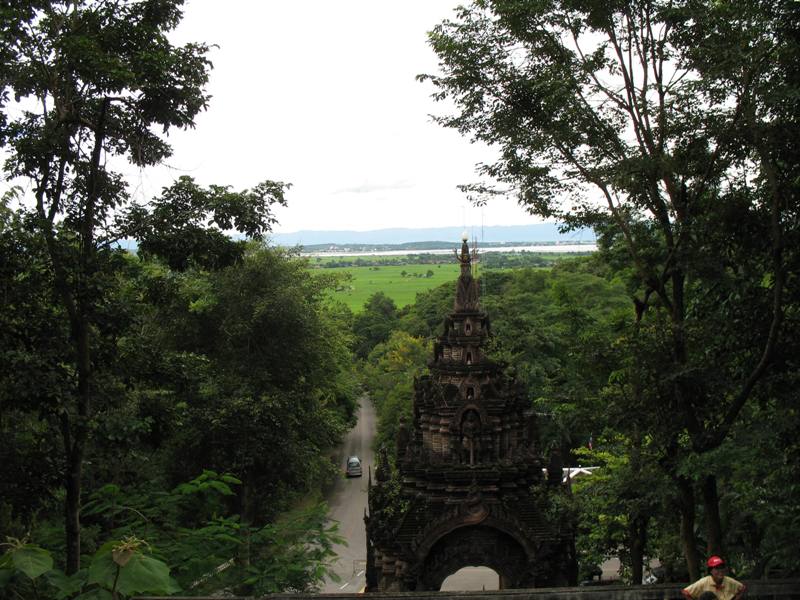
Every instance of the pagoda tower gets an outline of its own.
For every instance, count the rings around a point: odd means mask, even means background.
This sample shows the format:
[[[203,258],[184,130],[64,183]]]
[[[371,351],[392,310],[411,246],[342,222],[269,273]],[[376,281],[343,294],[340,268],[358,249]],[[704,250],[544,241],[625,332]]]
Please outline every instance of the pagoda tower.
[[[526,588],[574,584],[575,574],[573,534],[570,527],[544,518],[555,494],[561,493],[561,468],[546,477],[538,447],[536,420],[522,387],[502,376],[502,366],[488,359],[484,350],[490,335],[489,317],[481,308],[478,282],[473,273],[473,259],[465,234],[456,257],[460,265],[453,310],[445,319],[443,331],[436,341],[428,374],[416,380],[411,428],[400,423],[393,471],[385,451],[380,453],[376,481],[370,481],[367,523],[367,591],[407,591],[438,590],[447,576],[466,566],[488,566],[499,574],[502,588]]]

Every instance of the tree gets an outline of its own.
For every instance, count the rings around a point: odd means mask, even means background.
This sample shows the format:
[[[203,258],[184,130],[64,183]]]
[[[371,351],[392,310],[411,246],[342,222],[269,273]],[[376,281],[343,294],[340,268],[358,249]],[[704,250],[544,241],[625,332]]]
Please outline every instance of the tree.
[[[153,301],[153,310],[140,321],[140,335],[135,342],[145,351],[140,360],[159,365],[173,365],[176,372],[154,391],[175,412],[178,425],[167,443],[169,459],[165,466],[174,484],[188,472],[228,469],[242,481],[236,496],[238,511],[246,523],[264,524],[298,497],[320,487],[331,475],[332,466],[325,453],[338,442],[355,409],[356,388],[351,379],[352,358],[348,326],[328,304],[327,293],[335,278],[310,273],[306,262],[289,252],[250,242],[241,261],[213,272],[193,268],[179,273],[163,269],[144,276],[139,288]],[[144,376],[140,389],[147,392],[148,367],[138,369]]]
[[[265,181],[248,190],[233,192],[229,186],[212,185],[204,189],[190,177],[182,176],[170,186],[164,189],[161,196],[153,199],[149,206],[133,206],[126,214],[124,220],[124,233],[138,242],[138,255],[145,257],[154,256],[164,261],[171,269],[182,271],[192,266],[212,270],[218,270],[241,261],[247,245],[246,240],[234,240],[226,232],[233,230],[241,232],[251,239],[262,239],[276,221],[271,208],[276,203],[285,206],[284,191],[290,186],[280,182]]]
[[[797,11],[791,2],[748,1],[739,3],[635,1],[612,3],[546,1],[530,2],[477,0],[434,29],[429,40],[440,59],[441,75],[423,76],[437,87],[436,99],[454,101],[457,114],[438,118],[440,123],[498,148],[499,159],[482,167],[483,174],[507,186],[531,212],[577,227],[595,227],[610,260],[628,269],[635,320],[658,324],[650,347],[662,353],[657,363],[660,393],[648,396],[657,411],[664,402],[673,418],[662,423],[661,463],[672,478],[680,496],[683,551],[692,578],[698,574],[699,559],[694,538],[695,494],[699,489],[703,498],[709,552],[720,552],[722,545],[715,477],[709,466],[690,475],[682,466],[692,455],[711,452],[726,440],[757,385],[764,383],[778,351],[787,296],[797,299],[796,284],[786,277],[796,258],[786,250],[797,237],[797,103],[788,99],[797,96]],[[464,187],[480,202],[501,191],[482,183]]]
[[[73,573],[79,569],[81,485],[85,457],[99,407],[111,398],[114,385],[107,368],[115,359],[114,348],[119,322],[109,310],[108,293],[114,288],[121,255],[113,246],[121,231],[115,227],[115,216],[124,213],[129,200],[124,179],[110,167],[123,157],[140,168],[168,158],[171,150],[164,137],[172,128],[192,128],[195,116],[208,105],[205,91],[210,65],[205,44],[172,45],[166,35],[181,21],[181,0],[108,1],[25,0],[3,6],[0,73],[3,126],[0,141],[9,157],[5,164],[6,176],[30,182],[32,210],[23,209],[43,249],[43,267],[60,325],[55,334],[64,336],[65,350],[58,363],[63,369],[59,393],[40,398],[42,410],[59,425],[64,457],[66,572]],[[259,232],[269,229],[269,217],[257,209],[254,216],[262,222]],[[276,185],[261,201],[268,203],[275,199]]]
[[[589,565],[595,566],[612,557],[617,557],[630,573],[630,580],[635,584],[642,584],[642,572],[646,556],[653,556],[653,543],[647,534],[649,522],[657,518],[662,500],[671,496],[664,493],[665,479],[656,462],[643,455],[641,443],[632,449],[617,447],[630,444],[630,439],[619,435],[607,438],[598,436],[596,443],[604,449],[585,452],[584,460],[588,459],[590,464],[598,467],[590,476],[578,478],[573,486],[573,492],[579,506],[579,534],[577,538],[578,552]]]
[[[444,316],[453,308],[454,288],[454,283],[447,283],[416,294],[414,303],[403,308],[400,315],[399,328],[413,336],[430,339],[441,333]]]
[[[47,424],[39,416],[55,403],[68,375],[61,361],[68,352],[66,325],[63,312],[53,305],[51,298],[51,285],[43,241],[35,232],[32,221],[7,208],[4,198],[0,203],[0,297],[3,308],[0,312],[0,499],[0,536],[23,538],[36,514],[43,509],[51,490],[60,484],[62,475],[57,442]]]
[[[398,312],[394,301],[382,291],[372,294],[365,304],[363,311],[355,315],[353,322],[353,331],[355,338],[354,351],[357,357],[365,359],[376,345],[387,340],[398,322]]]
[[[430,344],[403,331],[394,331],[386,341],[375,346],[364,365],[364,383],[376,408],[377,421],[376,447],[384,446],[390,450],[389,454],[394,457],[395,443],[400,419],[405,418],[407,423],[411,423],[414,392],[414,380],[423,373],[431,351]]]

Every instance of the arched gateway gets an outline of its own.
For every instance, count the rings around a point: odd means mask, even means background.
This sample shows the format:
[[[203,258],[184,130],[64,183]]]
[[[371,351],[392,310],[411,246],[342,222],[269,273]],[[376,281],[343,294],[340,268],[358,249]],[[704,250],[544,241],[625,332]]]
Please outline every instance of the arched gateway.
[[[561,468],[546,480],[538,451],[535,419],[520,386],[503,378],[499,365],[488,360],[482,352],[489,335],[489,318],[480,308],[477,282],[472,273],[472,258],[465,238],[458,259],[461,265],[453,311],[445,320],[444,329],[435,346],[429,374],[415,381],[414,420],[411,429],[401,422],[397,440],[396,477],[389,477],[385,455],[374,484],[370,478],[369,513],[365,518],[367,526],[367,591],[438,590],[446,577],[465,566],[488,566],[499,574],[502,588],[525,588],[574,584],[575,566],[572,531],[565,524],[543,518],[555,494],[561,493]]]

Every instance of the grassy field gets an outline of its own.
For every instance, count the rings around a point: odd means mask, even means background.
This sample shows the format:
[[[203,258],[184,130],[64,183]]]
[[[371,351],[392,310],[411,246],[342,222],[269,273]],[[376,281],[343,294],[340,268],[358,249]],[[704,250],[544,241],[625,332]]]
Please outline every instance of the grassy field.
[[[317,273],[338,274],[349,274],[351,279],[343,283],[340,290],[332,293],[333,297],[345,303],[354,312],[360,312],[368,298],[376,292],[382,291],[395,301],[396,305],[401,308],[414,302],[418,293],[458,279],[459,265],[451,256],[442,258],[450,261],[439,264],[403,264],[416,261],[414,256],[367,255],[361,256],[322,257],[310,259],[310,265]],[[478,276],[483,269],[550,268],[556,261],[577,256],[575,253],[487,253],[482,258]],[[322,268],[327,264],[343,265]]]
[[[447,282],[455,282],[459,273],[459,264],[428,265],[422,264],[412,265],[328,268],[315,271],[321,273],[349,273],[352,280],[343,283],[343,290],[335,292],[333,296],[346,304],[355,312],[360,312],[368,298],[376,292],[382,291],[395,301],[398,308],[414,302],[417,293],[433,288]],[[426,276],[430,270],[433,276]]]

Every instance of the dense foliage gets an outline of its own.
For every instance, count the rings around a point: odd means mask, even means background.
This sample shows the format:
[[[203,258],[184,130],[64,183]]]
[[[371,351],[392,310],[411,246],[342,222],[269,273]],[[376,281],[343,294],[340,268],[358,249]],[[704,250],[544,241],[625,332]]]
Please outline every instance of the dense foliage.
[[[284,203],[285,183],[266,181],[240,192],[219,184],[205,188],[184,176],[145,206],[132,203],[124,177],[113,169],[124,159],[143,168],[171,155],[167,135],[173,128],[189,128],[209,100],[204,90],[210,67],[205,44],[172,45],[167,34],[181,21],[181,0],[103,1],[30,0],[4,4],[0,10],[0,132],[6,178],[18,183],[0,201],[0,523],[0,538],[14,537],[0,563],[1,594],[70,597],[82,591],[92,599],[167,592],[181,588],[232,589],[245,593],[311,588],[322,579],[335,535],[320,508],[276,526],[276,515],[317,490],[334,470],[324,455],[348,426],[354,411],[356,391],[350,368],[350,314],[328,303],[332,277],[310,277],[305,260],[267,247],[260,241],[274,223],[272,206]],[[131,565],[149,565],[157,586],[144,589]],[[137,240],[141,253],[133,257],[117,244],[125,237]],[[169,566],[178,583],[164,582]],[[243,234],[248,240],[232,239],[230,230]]]
[[[33,0],[2,7],[1,105],[4,125],[1,141],[8,155],[4,168],[7,178],[20,178],[32,188],[34,209],[29,212],[27,223],[43,250],[43,263],[49,271],[45,284],[67,332],[61,361],[47,361],[62,367],[45,393],[50,399],[50,413],[58,420],[65,464],[65,526],[67,538],[67,570],[71,575],[80,568],[80,507],[85,459],[91,445],[90,427],[96,411],[113,392],[106,385],[105,371],[114,369],[102,359],[116,359],[107,349],[113,345],[117,332],[109,325],[109,296],[119,263],[110,247],[117,235],[113,216],[129,200],[123,178],[111,169],[107,157],[120,156],[139,166],[155,164],[171,154],[164,137],[170,129],[191,127],[195,116],[207,105],[204,87],[208,79],[207,45],[172,46],[166,34],[181,20],[179,1],[106,3],[84,2],[41,2]]]
[[[401,330],[397,330],[384,342],[376,345],[369,355],[362,369],[364,386],[376,408],[378,422],[375,440],[376,448],[386,447],[392,457],[395,453],[395,442],[398,426],[403,419],[409,425],[412,421],[412,400],[414,393],[414,378],[423,374],[431,349],[426,340],[412,336]]]
[[[168,595],[185,590],[195,594],[209,594],[221,589],[257,595],[287,591],[302,591],[322,580],[334,555],[332,544],[341,542],[334,525],[330,525],[323,506],[295,511],[278,522],[259,526],[246,523],[226,509],[225,499],[240,482],[233,476],[205,470],[202,475],[169,491],[157,492],[145,485],[126,491],[113,484],[104,486],[92,494],[82,511],[89,519],[103,524],[103,531],[111,537],[88,558],[88,567],[68,577],[55,565],[52,553],[40,546],[13,538],[5,545],[8,549],[0,558],[0,585],[14,598],[65,598],[80,593],[80,599],[95,598],[104,600],[143,594]]]
[[[20,0],[0,6],[0,133],[6,179],[16,183],[0,200],[0,534],[0,597],[108,598],[144,593],[266,592],[311,590],[325,575],[337,536],[320,506],[307,506],[334,471],[325,455],[352,422],[358,393],[354,362],[379,412],[377,444],[391,448],[401,419],[409,417],[415,377],[422,373],[444,316],[453,306],[454,284],[433,288],[400,310],[386,293],[373,294],[357,316],[329,299],[341,282],[290,253],[263,244],[288,185],[270,180],[240,191],[181,178],[146,205],[135,205],[116,166],[122,159],[144,168],[169,156],[168,131],[190,127],[209,99],[204,90],[210,67],[205,43],[173,46],[168,36],[181,19],[181,0]],[[476,0],[431,34],[443,71],[430,80],[458,112],[440,121],[502,150],[482,172],[515,192],[530,211],[599,233],[599,253],[538,270],[538,257],[486,259],[481,268],[482,303],[492,319],[491,355],[524,385],[542,421],[545,451],[556,450],[570,463],[599,467],[576,484],[564,513],[574,519],[584,573],[609,556],[620,556],[627,580],[639,583],[650,558],[659,558],[666,579],[695,578],[703,553],[724,553],[742,577],[797,575],[800,462],[798,287],[798,8],[791,2]],[[398,276],[431,282],[442,268],[419,265],[420,277]],[[137,256],[118,247],[126,236],[138,242]],[[495,191],[482,184],[468,188],[485,198]]]
[[[353,320],[353,330],[355,337],[355,354],[360,358],[365,359],[375,346],[387,340],[398,319],[397,308],[394,301],[383,292],[375,292],[367,301],[364,306],[364,310],[355,316]]]
[[[616,409],[614,428],[626,437],[626,452],[636,453],[645,446],[671,484],[673,507],[680,513],[680,545],[690,577],[697,578],[702,555],[733,550],[735,539],[723,526],[723,510],[716,456],[736,440],[757,406],[776,400],[787,377],[792,379],[797,307],[798,187],[798,10],[795,2],[750,0],[738,2],[635,0],[620,2],[475,0],[432,31],[430,41],[440,60],[441,74],[427,77],[436,87],[436,98],[453,102],[456,112],[438,121],[499,149],[499,160],[481,167],[482,174],[516,193],[520,203],[533,213],[597,231],[608,265],[623,278],[633,299],[630,327],[619,341],[621,367],[615,370],[613,394],[603,405]],[[633,562],[633,579],[640,582],[647,527],[645,513],[632,505],[637,554]],[[482,201],[498,192],[489,181],[466,187]],[[771,458],[781,464],[785,458],[776,452]],[[698,519],[705,527],[700,537],[696,529]]]
[[[506,364],[508,374],[524,383],[539,419],[546,453],[557,448],[570,466],[593,466],[592,475],[576,479],[569,506],[563,507],[575,520],[581,571],[587,579],[605,559],[619,557],[625,581],[640,581],[651,559],[659,559],[658,578],[670,581],[687,581],[690,577],[684,561],[679,518],[679,492],[663,466],[660,438],[670,433],[674,418],[667,405],[656,409],[642,402],[641,395],[657,389],[663,366],[650,362],[664,359],[644,339],[626,285],[628,274],[601,255],[564,262],[550,270],[483,271],[482,306],[489,312],[492,324],[491,355]],[[710,455],[719,490],[720,519],[727,555],[741,577],[784,576],[797,575],[790,555],[799,549],[792,533],[797,530],[797,444],[800,416],[792,403],[791,381],[797,381],[797,367],[786,365],[746,406],[745,414],[730,438]],[[389,340],[376,346],[363,367],[365,385],[374,399],[379,419],[377,443],[392,450],[400,418],[410,421],[414,377],[423,372],[430,355],[429,339],[441,333],[442,317],[453,308],[454,285],[448,284],[419,295],[416,303],[405,310]],[[706,468],[705,458],[693,457],[681,467],[686,475]],[[696,515],[701,522],[706,516],[700,504]],[[697,531],[698,545],[705,542],[701,529]]]
[[[335,536],[319,511],[300,517],[293,534],[272,524],[277,515],[326,483],[336,473],[326,455],[352,421],[357,390],[350,369],[349,315],[327,304],[328,281],[310,275],[304,261],[257,244],[248,249],[241,262],[214,272],[194,268],[176,273],[160,262],[144,262],[119,250],[114,288],[106,291],[109,326],[115,332],[103,374],[107,396],[93,414],[83,475],[82,554],[87,560],[108,540],[122,540],[132,536],[146,541],[156,557],[173,568],[178,588],[184,588],[234,558],[228,570],[203,579],[205,591],[236,584],[241,591],[303,589],[322,580]],[[3,536],[29,537],[52,552],[57,565],[63,565],[63,528],[58,525],[63,463],[59,458],[57,421],[47,396],[62,393],[64,358],[70,352],[58,344],[63,318],[46,292],[49,272],[15,213],[6,211],[0,234],[4,271],[1,290],[7,301],[3,317],[2,465],[0,526]],[[187,478],[210,469],[234,473],[233,484],[182,484]],[[260,573],[261,583],[242,584],[251,579],[244,567]],[[75,580],[87,590],[84,570]],[[223,490],[212,501],[202,495]],[[25,587],[20,573],[14,581]]]
[[[595,394],[604,383],[601,363],[592,371],[586,371],[583,352],[589,352],[585,344],[596,328],[605,331],[614,326],[616,316],[629,305],[620,283],[611,284],[601,277],[588,271],[583,262],[573,262],[564,262],[552,270],[523,269],[508,271],[485,271],[481,280],[483,308],[490,313],[492,330],[491,353],[495,359],[506,365],[508,373],[527,386],[541,411],[558,417],[551,420],[551,428],[563,430],[569,437],[563,440],[567,452],[571,442],[584,443],[591,433],[583,422],[577,431],[577,420],[566,410],[585,400],[586,394]],[[377,407],[379,419],[378,443],[392,446],[399,416],[410,417],[414,377],[422,373],[431,357],[431,339],[440,334],[444,316],[453,309],[455,284],[447,284],[418,295],[417,302],[404,311],[395,330],[386,342],[376,345],[370,354],[363,369],[365,385]],[[550,445],[563,441],[553,432]]]

